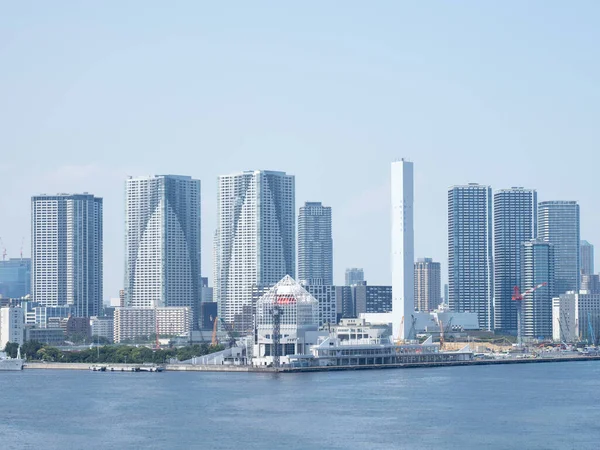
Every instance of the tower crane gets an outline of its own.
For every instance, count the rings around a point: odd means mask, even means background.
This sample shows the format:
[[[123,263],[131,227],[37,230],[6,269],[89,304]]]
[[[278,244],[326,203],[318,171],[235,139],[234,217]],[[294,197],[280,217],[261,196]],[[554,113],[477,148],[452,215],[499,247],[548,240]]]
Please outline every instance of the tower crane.
[[[513,291],[512,300],[517,302],[517,331],[518,335],[517,339],[518,345],[520,348],[522,345],[523,329],[522,308],[522,302],[526,296],[533,294],[534,292],[542,287],[547,286],[548,282],[543,282],[521,293],[519,286],[514,286]]]

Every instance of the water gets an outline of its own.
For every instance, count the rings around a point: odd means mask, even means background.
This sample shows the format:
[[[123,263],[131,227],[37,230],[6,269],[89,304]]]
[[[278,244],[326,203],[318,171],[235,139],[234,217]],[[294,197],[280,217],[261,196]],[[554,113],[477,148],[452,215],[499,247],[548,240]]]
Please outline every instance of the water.
[[[119,448],[169,449],[184,448],[221,449],[319,448],[330,449],[360,448],[377,449],[466,449],[477,448],[500,449],[600,449],[600,362],[561,363],[296,374],[190,373],[106,373],[82,371],[26,370],[20,373],[0,372],[0,449]]]

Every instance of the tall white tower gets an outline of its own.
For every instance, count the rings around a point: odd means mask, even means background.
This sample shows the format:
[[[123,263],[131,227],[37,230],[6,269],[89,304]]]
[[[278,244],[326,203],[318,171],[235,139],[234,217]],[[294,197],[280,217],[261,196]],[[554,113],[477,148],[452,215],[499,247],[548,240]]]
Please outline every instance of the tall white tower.
[[[392,251],[392,308],[393,338],[398,339],[405,339],[409,337],[414,309],[414,238],[413,205],[414,200],[413,163],[403,160],[392,163],[391,170],[392,233],[391,239]]]

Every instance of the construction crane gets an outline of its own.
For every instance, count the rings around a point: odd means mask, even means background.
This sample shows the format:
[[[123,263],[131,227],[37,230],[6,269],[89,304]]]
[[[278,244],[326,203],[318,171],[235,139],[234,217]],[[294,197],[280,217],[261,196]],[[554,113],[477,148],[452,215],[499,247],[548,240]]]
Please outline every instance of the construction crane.
[[[219,320],[226,332],[229,340],[228,341],[228,346],[230,347],[234,347],[236,342],[236,338],[234,336],[234,330],[232,326],[226,322],[220,317],[218,317],[214,320]]]
[[[155,311],[155,350],[160,350],[159,333],[159,321]]]
[[[596,336],[595,336],[593,324],[591,319],[591,315],[589,311],[588,311],[587,315],[588,327],[589,337],[588,342],[592,341],[591,342],[592,346],[596,347]]]
[[[218,323],[218,317],[213,318],[211,314],[210,318],[213,322],[213,327],[212,336],[211,345],[214,346],[218,345],[217,333]]]
[[[547,285],[547,282],[543,282],[521,293],[519,286],[514,286],[513,291],[512,300],[517,302],[517,342],[519,347],[522,347],[523,328],[522,309],[522,302],[525,297],[533,293],[537,290]]]

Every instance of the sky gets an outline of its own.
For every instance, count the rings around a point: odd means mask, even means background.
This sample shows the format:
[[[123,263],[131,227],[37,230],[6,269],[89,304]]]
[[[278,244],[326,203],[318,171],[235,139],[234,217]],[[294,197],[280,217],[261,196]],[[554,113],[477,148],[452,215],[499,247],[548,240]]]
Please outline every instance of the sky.
[[[432,257],[447,268],[447,190],[450,185],[478,182],[499,189],[518,185],[538,189],[539,200],[578,200],[581,205],[581,237],[600,246],[600,213],[596,178],[600,164],[600,60],[598,56],[600,5],[597,1],[416,2],[392,1],[269,2],[49,1],[4,2],[0,10],[0,233],[9,257],[30,255],[30,196],[41,193],[88,192],[104,198],[104,298],[116,297],[123,284],[124,252],[124,181],[128,175],[165,174],[189,175],[202,181],[202,275],[212,276],[212,237],[216,224],[216,176],[244,170],[281,170],[296,175],[296,208],[306,201],[321,201],[333,209],[335,282],[343,283],[345,267],[363,267],[369,284],[390,284],[390,162],[403,157],[415,162],[415,257]]]

